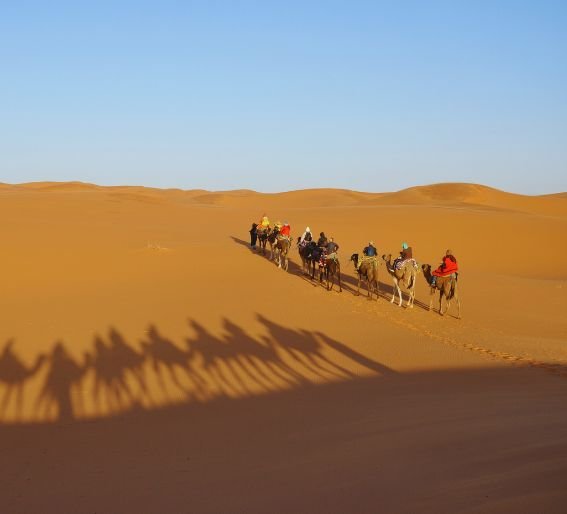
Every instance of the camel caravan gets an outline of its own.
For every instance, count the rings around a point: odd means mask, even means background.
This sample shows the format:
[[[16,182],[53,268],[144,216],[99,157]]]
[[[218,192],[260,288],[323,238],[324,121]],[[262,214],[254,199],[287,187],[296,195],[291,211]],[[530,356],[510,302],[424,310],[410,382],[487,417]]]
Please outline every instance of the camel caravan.
[[[368,300],[380,297],[379,267],[383,264],[392,281],[392,294],[391,303],[395,303],[397,294],[399,308],[403,303],[402,289],[408,296],[406,308],[412,309],[415,301],[417,276],[421,271],[430,289],[429,311],[432,309],[434,297],[439,292],[439,313],[443,316],[448,312],[453,301],[457,304],[457,319],[461,317],[458,293],[458,263],[451,250],[447,250],[440,265],[435,269],[429,264],[419,265],[413,256],[412,248],[404,241],[398,256],[393,258],[391,254],[384,254],[379,260],[376,245],[372,240],[362,251],[362,255],[353,252],[349,260],[353,265],[358,279],[356,295],[360,295],[361,284],[366,287]],[[335,281],[338,285],[338,291],[342,292],[340,265],[338,254],[339,246],[332,237],[328,238],[323,231],[316,242],[310,228],[306,227],[305,231],[295,242],[302,264],[302,272],[314,281],[317,270],[319,282],[325,281],[325,288],[330,291],[334,289]],[[268,217],[264,214],[258,223],[253,223],[250,232],[250,246],[253,251],[257,251],[266,256],[268,243],[270,250],[269,259],[277,264],[279,268],[288,271],[288,254],[292,245],[291,228],[288,222],[276,222],[272,228]]]

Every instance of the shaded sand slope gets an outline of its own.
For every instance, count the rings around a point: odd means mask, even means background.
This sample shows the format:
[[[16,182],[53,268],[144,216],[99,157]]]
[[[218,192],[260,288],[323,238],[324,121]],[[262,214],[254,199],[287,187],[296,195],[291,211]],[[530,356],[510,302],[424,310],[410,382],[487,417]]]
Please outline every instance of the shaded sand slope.
[[[218,401],[204,405],[175,407],[86,423],[0,428],[3,463],[0,472],[3,506],[7,512],[253,512],[384,512],[409,513],[564,512],[567,440],[564,387],[542,374],[522,370],[497,368],[415,373],[362,379],[235,401]]]
[[[439,185],[385,194],[312,190],[267,195],[248,191],[214,192],[43,183],[0,187],[3,262],[0,341],[0,449],[3,461],[0,491],[7,511],[51,512],[264,511],[331,512],[376,512],[377,504],[387,512],[509,512],[525,506],[529,512],[560,512],[565,503],[566,451],[567,280],[566,267],[567,200],[564,196],[524,197],[473,185]],[[382,266],[380,275],[382,297],[375,303],[354,295],[356,282],[347,258],[370,240],[376,240],[381,253],[397,253],[402,240],[410,242],[419,261],[435,264],[448,246],[460,261],[463,320],[426,311],[430,293],[421,274],[418,278],[416,307],[410,311],[390,304],[391,284]],[[263,213],[290,222],[295,236],[307,225],[336,237],[341,247],[343,293],[329,292],[301,275],[296,249],[292,250],[289,274],[247,248],[248,226]]]

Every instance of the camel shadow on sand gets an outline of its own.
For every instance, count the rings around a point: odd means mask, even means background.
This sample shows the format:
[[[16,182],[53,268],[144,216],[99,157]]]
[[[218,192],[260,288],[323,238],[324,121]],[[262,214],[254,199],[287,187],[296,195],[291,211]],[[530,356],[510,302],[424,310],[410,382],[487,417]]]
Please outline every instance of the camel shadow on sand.
[[[221,332],[215,335],[195,319],[187,319],[188,336],[180,341],[171,340],[154,324],[150,324],[137,344],[127,340],[116,327],[110,327],[106,334],[95,334],[90,348],[79,357],[75,356],[61,340],[54,343],[50,352],[38,354],[29,366],[18,353],[13,340],[6,341],[0,359],[0,423],[34,423],[49,422],[68,423],[78,420],[113,416],[136,410],[151,410],[173,404],[201,404],[220,399],[236,399],[281,391],[311,387],[323,382],[350,381],[362,374],[375,375],[394,374],[392,370],[323,333],[287,327],[257,313],[256,319],[264,334],[254,336],[228,318],[222,318]],[[34,393],[27,393],[27,384],[35,381]]]

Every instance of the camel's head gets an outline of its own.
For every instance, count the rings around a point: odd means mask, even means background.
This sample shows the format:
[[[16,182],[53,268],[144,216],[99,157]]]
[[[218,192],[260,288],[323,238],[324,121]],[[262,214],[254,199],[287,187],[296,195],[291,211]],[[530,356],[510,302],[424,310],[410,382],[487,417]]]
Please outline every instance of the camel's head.
[[[356,265],[357,265],[359,258],[359,254],[357,253],[353,253],[350,258],[349,261],[351,261]]]
[[[391,254],[385,255],[386,254],[382,255],[382,259],[386,262],[389,263],[391,260]]]
[[[425,275],[431,271],[431,265],[427,264],[423,264],[421,267],[421,268]]]

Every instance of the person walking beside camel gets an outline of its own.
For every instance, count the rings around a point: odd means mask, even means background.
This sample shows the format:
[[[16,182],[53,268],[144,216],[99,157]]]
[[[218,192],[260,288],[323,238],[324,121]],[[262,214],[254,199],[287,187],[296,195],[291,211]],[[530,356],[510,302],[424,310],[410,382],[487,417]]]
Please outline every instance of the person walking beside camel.
[[[250,245],[252,250],[255,250],[258,236],[257,231],[258,224],[256,223],[252,223],[251,229],[249,230],[250,236]]]

